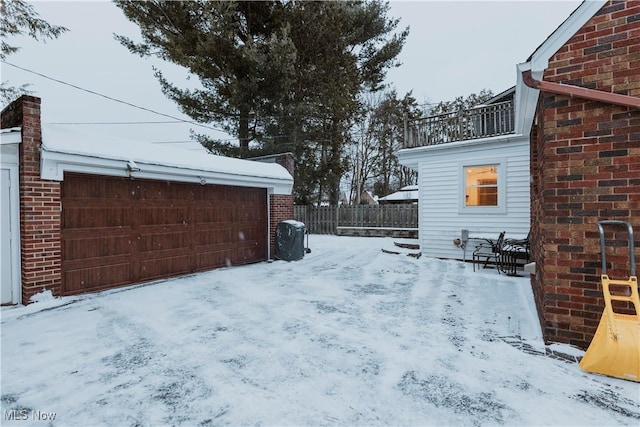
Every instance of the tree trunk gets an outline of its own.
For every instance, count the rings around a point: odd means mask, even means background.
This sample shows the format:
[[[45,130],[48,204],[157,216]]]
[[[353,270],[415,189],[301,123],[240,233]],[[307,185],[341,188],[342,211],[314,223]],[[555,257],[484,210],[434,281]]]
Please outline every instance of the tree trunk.
[[[249,135],[249,110],[246,106],[241,106],[239,111],[240,113],[238,133],[239,140],[239,144],[242,153],[247,153],[250,140]]]

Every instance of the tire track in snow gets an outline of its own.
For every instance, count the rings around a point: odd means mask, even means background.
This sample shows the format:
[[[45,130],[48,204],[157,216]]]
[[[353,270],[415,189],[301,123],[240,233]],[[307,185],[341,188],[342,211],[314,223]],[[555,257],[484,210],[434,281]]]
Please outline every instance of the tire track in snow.
[[[405,371],[397,384],[398,390],[412,399],[422,400],[428,406],[451,409],[458,417],[450,421],[455,424],[503,424],[505,419],[513,417],[513,411],[495,393],[484,390],[469,390],[464,386],[463,377],[457,383],[458,376],[465,376],[464,372],[457,371],[458,359],[466,360],[471,366],[475,364],[474,360],[481,361],[488,359],[489,355],[469,343],[477,341],[478,330],[469,324],[470,317],[468,303],[470,292],[465,272],[467,266],[457,262],[435,260],[427,264],[436,269],[423,274],[433,277],[428,288],[417,286],[413,294],[414,302],[412,319],[421,319],[432,331],[428,339],[421,342],[434,352],[432,363],[427,362],[414,370]],[[427,303],[429,308],[419,312]],[[440,373],[443,369],[447,371],[447,376]],[[447,354],[447,359],[443,358],[438,354]]]
[[[427,271],[423,274],[431,279],[426,283],[416,288],[414,292],[414,311],[410,317],[417,319],[428,325],[431,332],[429,338],[431,345],[435,344],[444,350],[449,350],[452,346],[460,352],[466,340],[462,332],[467,328],[463,322],[464,304],[458,295],[464,288],[464,284],[454,275],[459,274],[458,265],[447,261],[433,260],[434,261],[420,267],[425,269],[429,266],[435,266],[435,271]]]
[[[136,413],[129,398],[142,394],[150,397],[150,406],[136,420],[130,416],[125,420],[109,419],[104,423],[117,423],[121,421],[127,424],[182,424],[196,421],[189,418],[191,402],[210,399],[214,392],[202,379],[198,373],[201,368],[192,359],[183,357],[177,359],[167,355],[176,353],[171,351],[172,342],[168,339],[166,346],[159,347],[153,343],[163,342],[162,338],[157,337],[157,332],[141,322],[133,322],[131,318],[103,305],[100,309],[103,318],[98,328],[98,338],[108,347],[112,349],[112,354],[102,358],[103,373],[99,381],[112,385],[108,392],[96,397],[95,406],[115,405],[121,407],[131,407],[131,412]],[[219,409],[224,412],[224,408]]]

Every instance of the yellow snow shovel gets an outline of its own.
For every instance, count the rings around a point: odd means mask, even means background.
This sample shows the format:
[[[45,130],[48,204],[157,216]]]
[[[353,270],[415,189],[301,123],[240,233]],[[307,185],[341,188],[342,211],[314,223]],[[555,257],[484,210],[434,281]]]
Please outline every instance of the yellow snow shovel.
[[[640,303],[638,291],[638,283],[635,268],[634,240],[632,227],[629,223],[622,221],[607,220],[597,222],[600,238],[602,265],[602,271],[601,278],[605,307],[603,314],[591,343],[579,365],[585,371],[633,381],[640,381]],[[606,269],[605,240],[603,225],[627,225],[629,240],[630,274],[629,280],[615,280],[608,277]],[[626,307],[625,313],[616,312],[621,304]],[[631,306],[635,314],[629,314]]]

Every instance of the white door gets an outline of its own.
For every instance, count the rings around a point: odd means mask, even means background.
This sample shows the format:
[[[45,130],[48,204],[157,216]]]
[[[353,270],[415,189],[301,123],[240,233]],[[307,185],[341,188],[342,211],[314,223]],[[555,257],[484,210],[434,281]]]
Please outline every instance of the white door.
[[[1,227],[0,232],[1,237],[0,256],[1,260],[0,271],[1,281],[0,285],[1,291],[1,304],[13,303],[13,286],[12,275],[13,257],[11,245],[11,225],[12,221],[11,214],[10,183],[10,169],[0,169],[1,173],[0,180],[1,187],[0,202],[1,205],[0,216]]]

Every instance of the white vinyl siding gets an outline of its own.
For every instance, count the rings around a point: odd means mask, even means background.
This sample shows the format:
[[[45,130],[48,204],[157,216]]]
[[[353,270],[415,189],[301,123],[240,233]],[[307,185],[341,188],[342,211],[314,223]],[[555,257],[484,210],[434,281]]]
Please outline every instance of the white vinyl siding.
[[[419,235],[421,250],[425,256],[441,258],[469,259],[477,241],[469,240],[465,251],[455,246],[452,240],[459,238],[463,229],[469,230],[470,237],[497,237],[501,231],[506,231],[506,238],[522,238],[528,234],[530,225],[530,197],[529,140],[525,137],[514,137],[507,141],[503,139],[495,141],[488,140],[482,144],[466,145],[462,144],[434,150],[425,150],[418,160],[419,194]],[[499,208],[491,207],[477,207],[460,209],[464,204],[464,181],[460,178],[465,165],[482,165],[499,164],[504,170],[504,186],[499,183],[505,202]]]

